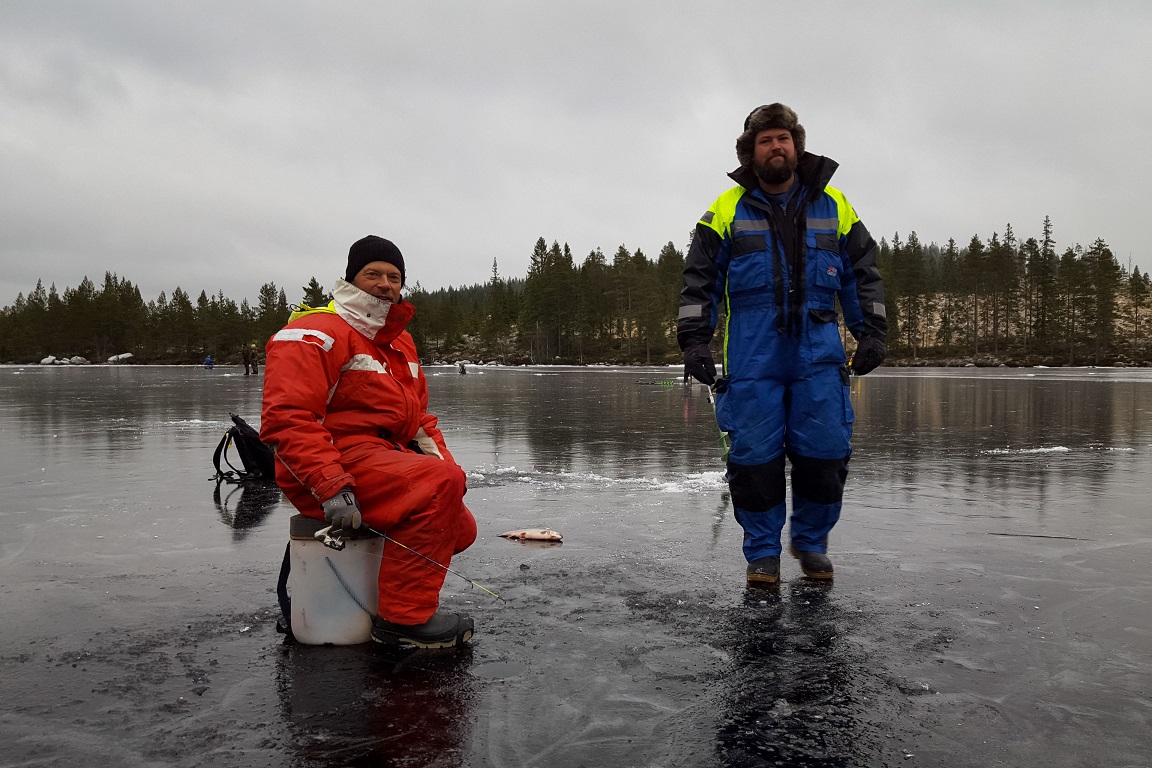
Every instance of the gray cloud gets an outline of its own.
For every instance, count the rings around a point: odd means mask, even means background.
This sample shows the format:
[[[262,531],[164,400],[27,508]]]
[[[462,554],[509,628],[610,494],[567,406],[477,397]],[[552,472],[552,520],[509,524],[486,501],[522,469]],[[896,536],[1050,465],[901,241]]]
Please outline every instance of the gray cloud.
[[[1143,214],[1136,180],[1148,177],[1149,153],[1137,134],[1152,116],[1142,79],[1150,64],[1142,42],[1152,30],[1152,9],[1141,3],[966,3],[957,8],[908,3],[713,4],[661,3],[153,3],[20,2],[0,4],[0,245],[0,304],[44,281],[63,288],[111,270],[137,283],[147,299],[176,287],[253,299],[260,284],[272,280],[294,298],[311,275],[331,284],[349,243],[370,231],[393,238],[406,252],[411,278],[428,287],[484,282],[495,258],[504,274],[523,276],[536,237],[569,243],[577,257],[623,244],[654,256],[669,239],[683,248],[697,216],[729,183],[723,174],[735,165],[733,144],[744,116],[756,104],[780,99],[796,108],[809,131],[809,148],[841,162],[836,179],[877,238],[916,230],[924,241],[985,237],[1011,223],[1019,237],[1039,236],[1044,215],[1051,215],[1059,248],[1103,237],[1121,260],[1152,268],[1137,233]]]

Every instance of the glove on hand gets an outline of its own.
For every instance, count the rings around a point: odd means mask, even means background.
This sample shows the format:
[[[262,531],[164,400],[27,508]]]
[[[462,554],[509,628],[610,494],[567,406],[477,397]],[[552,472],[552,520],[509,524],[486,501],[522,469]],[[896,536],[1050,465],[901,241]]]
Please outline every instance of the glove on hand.
[[[684,349],[684,360],[687,371],[695,378],[706,385],[711,386],[716,382],[716,366],[710,349],[707,344],[694,344]]]
[[[883,341],[863,334],[859,340],[857,348],[852,358],[850,365],[854,373],[861,376],[871,372],[883,362],[886,356],[886,348]]]
[[[362,518],[359,504],[351,488],[346,487],[332,497],[321,504],[324,511],[324,519],[335,528],[346,529],[356,529],[360,527]]]

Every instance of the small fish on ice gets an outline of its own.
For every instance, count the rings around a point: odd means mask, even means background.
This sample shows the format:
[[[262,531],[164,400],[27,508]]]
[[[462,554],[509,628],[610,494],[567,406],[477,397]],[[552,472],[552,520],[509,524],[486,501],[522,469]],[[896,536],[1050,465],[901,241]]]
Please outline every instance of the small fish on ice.
[[[509,539],[558,542],[563,540],[562,534],[554,530],[537,528],[539,529],[521,529],[509,531],[499,535]]]

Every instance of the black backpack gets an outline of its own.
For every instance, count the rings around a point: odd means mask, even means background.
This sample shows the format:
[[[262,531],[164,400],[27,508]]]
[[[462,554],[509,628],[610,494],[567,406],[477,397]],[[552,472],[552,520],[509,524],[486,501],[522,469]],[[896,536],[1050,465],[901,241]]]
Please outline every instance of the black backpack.
[[[219,479],[234,483],[256,482],[275,483],[275,463],[273,451],[260,440],[258,432],[236,414],[229,414],[234,424],[227,431],[216,448],[212,459]],[[235,445],[243,469],[236,468],[228,459],[228,446]],[[226,471],[221,469],[221,459],[230,469]]]

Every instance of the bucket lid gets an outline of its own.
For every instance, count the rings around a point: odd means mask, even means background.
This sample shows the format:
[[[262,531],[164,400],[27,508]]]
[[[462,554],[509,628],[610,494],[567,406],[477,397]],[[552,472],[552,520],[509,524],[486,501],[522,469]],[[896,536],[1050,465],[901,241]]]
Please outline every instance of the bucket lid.
[[[311,517],[300,514],[294,514],[290,520],[290,538],[294,540],[314,540],[314,533],[330,525],[324,520]],[[377,538],[376,534],[367,531],[362,528],[348,533],[343,537],[348,540],[368,539]]]

